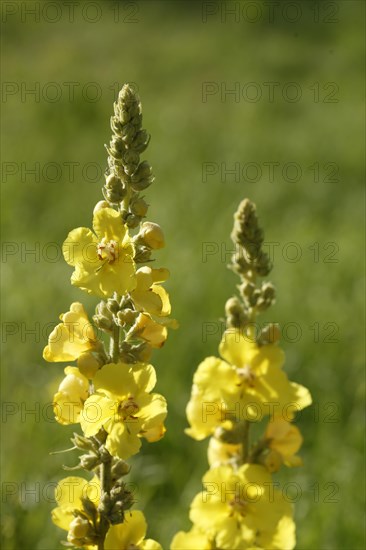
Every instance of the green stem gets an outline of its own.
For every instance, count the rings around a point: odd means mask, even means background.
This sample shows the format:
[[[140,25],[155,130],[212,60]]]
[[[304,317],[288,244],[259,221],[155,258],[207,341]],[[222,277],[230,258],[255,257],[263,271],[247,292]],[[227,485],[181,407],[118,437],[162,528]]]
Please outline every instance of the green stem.
[[[111,465],[112,457],[110,457],[108,461],[104,462],[100,465],[100,471],[101,493],[101,502],[103,502],[103,498],[106,493],[109,496],[111,488]],[[97,545],[98,550],[104,550],[104,546],[105,538],[109,528],[109,522],[104,509],[100,513],[99,532],[98,547]]]
[[[118,325],[114,325],[113,328],[113,332],[110,343],[110,352],[112,359],[112,363],[117,363],[119,359],[119,342],[120,328]]]

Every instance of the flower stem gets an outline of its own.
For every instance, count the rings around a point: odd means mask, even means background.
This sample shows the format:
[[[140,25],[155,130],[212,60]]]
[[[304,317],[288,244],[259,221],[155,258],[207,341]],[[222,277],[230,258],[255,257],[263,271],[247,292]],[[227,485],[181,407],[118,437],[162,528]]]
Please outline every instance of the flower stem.
[[[110,353],[112,358],[112,362],[117,363],[119,359],[119,342],[120,328],[116,323],[113,327],[113,334],[111,338],[110,345]]]
[[[100,466],[100,471],[101,493],[101,504],[106,500],[108,503],[111,486],[111,464],[112,456],[110,459],[104,462]],[[106,535],[108,531],[109,526],[109,522],[104,509],[100,511],[99,536],[97,550],[104,550],[104,544]]]

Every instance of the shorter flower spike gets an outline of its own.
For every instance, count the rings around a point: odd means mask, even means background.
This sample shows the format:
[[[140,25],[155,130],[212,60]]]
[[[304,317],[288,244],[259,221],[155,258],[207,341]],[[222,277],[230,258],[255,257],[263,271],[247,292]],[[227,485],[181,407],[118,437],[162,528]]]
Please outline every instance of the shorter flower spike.
[[[264,238],[262,229],[259,227],[258,222],[255,205],[248,199],[244,199],[240,204],[234,216],[234,227],[231,236],[234,243],[238,248],[233,257],[232,267],[238,274],[243,275],[250,273],[249,278],[255,278],[255,275],[264,276],[268,275],[271,269],[271,265],[268,255],[261,250]]]

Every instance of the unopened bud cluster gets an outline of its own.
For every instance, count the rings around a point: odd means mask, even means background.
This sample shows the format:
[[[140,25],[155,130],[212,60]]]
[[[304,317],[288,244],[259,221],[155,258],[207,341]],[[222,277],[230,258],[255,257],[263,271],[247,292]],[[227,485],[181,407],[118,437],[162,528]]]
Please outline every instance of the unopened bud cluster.
[[[150,164],[146,161],[140,162],[140,155],[147,148],[150,138],[149,134],[142,127],[142,112],[141,103],[137,95],[131,87],[126,84],[122,88],[114,105],[114,114],[111,118],[111,127],[113,135],[107,150],[109,154],[108,161],[108,171],[104,188],[104,194],[107,201],[113,204],[125,203],[122,208],[123,222],[130,228],[136,228],[146,214],[148,206],[144,199],[139,197],[139,193],[149,187],[154,180]]]

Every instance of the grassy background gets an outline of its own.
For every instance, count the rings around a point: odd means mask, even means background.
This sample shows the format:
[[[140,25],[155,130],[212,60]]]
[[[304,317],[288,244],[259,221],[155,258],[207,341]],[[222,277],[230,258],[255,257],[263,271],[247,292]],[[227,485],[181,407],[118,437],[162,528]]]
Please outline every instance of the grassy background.
[[[153,357],[158,373],[158,390],[167,396],[169,407],[166,438],[156,445],[144,445],[142,453],[133,460],[138,503],[149,519],[149,535],[160,540],[166,550],[175,531],[189,526],[187,509],[206,467],[206,442],[198,443],[184,436],[184,408],[188,399],[193,372],[202,358],[217,352],[225,300],[235,292],[236,277],[226,268],[233,214],[239,201],[247,196],[256,202],[267,240],[276,243],[272,279],[278,290],[278,302],[267,317],[288,328],[283,340],[289,377],[311,388],[315,405],[298,418],[305,440],[302,452],[305,467],[279,475],[283,482],[294,481],[299,492],[296,509],[299,549],[362,549],[364,540],[362,527],[363,479],[363,339],[362,324],[363,210],[362,144],[363,88],[362,74],[363,4],[353,0],[319,4],[319,23],[312,2],[295,2],[298,12],[276,8],[274,21],[268,22],[268,5],[258,2],[236,2],[236,19],[211,2],[205,4],[218,12],[203,22],[201,2],[146,2],[119,4],[119,22],[114,22],[116,3],[98,2],[99,12],[81,1],[71,22],[63,2],[58,13],[49,2],[6,3],[19,9],[16,14],[3,16],[3,80],[6,84],[2,102],[3,155],[2,194],[3,251],[2,370],[4,416],[3,435],[3,548],[7,550],[60,548],[61,532],[50,523],[52,486],[62,477],[61,464],[74,464],[73,454],[49,456],[50,451],[66,448],[72,430],[55,424],[47,404],[62,374],[62,365],[43,363],[42,352],[50,326],[73,300],[82,300],[91,315],[96,302],[68,284],[71,270],[58,255],[58,248],[71,228],[90,225],[93,206],[101,197],[102,178],[94,177],[92,162],[104,169],[107,155],[102,145],[110,139],[109,118],[118,85],[126,81],[136,83],[143,101],[145,126],[153,136],[146,157],[154,167],[156,182],[146,193],[150,205],[150,219],[163,225],[168,246],[156,255],[158,264],[172,269],[168,285],[180,330],[171,334],[165,347]],[[36,22],[23,6],[45,9]],[[288,102],[295,89],[286,85],[293,81],[302,95],[298,102]],[[204,98],[202,92],[209,81],[219,92]],[[244,87],[252,81],[263,96],[252,102],[254,88]],[[273,101],[268,99],[268,82],[277,82]],[[224,173],[239,162],[240,178]],[[273,181],[265,163],[278,162]],[[25,172],[39,162],[40,177]],[[291,161],[302,169],[298,179],[291,170]],[[39,98],[24,92],[39,85]],[[224,95],[238,85],[242,96]],[[76,82],[74,98],[68,95],[69,83]],[[74,177],[69,177],[69,163],[76,163]],[[254,181],[254,168],[259,166],[263,174]],[[54,90],[61,90],[61,96],[52,102]],[[293,261],[295,249],[293,243],[301,257]],[[101,97],[93,102],[95,89]]]

